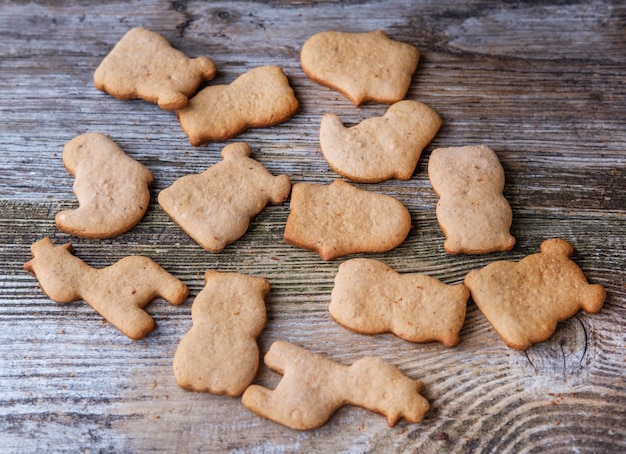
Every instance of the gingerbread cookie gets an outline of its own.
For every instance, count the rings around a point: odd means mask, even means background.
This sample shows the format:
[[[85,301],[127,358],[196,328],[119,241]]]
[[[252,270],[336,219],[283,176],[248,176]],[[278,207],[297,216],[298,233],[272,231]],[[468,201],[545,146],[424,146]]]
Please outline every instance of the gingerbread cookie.
[[[423,342],[438,341],[449,347],[457,345],[459,341],[459,334],[464,322],[469,291],[463,284],[455,285],[447,285],[436,279],[426,275],[413,273],[401,275],[383,263],[372,259],[358,258],[349,260],[341,264],[335,277],[329,310],[332,317],[341,325],[361,334],[378,334],[390,332],[409,342]]]
[[[161,35],[137,26],[130,30],[114,47],[97,68],[94,75],[94,83],[97,89],[107,92],[116,98],[124,100],[139,98],[149,102],[156,103],[164,110],[180,109],[187,105],[189,96],[193,94],[204,80],[212,80],[216,72],[213,62],[208,58],[203,56],[191,59],[181,52],[171,47],[170,43]]]
[[[563,239],[548,239],[541,244],[540,253],[530,255],[518,262],[502,261],[493,262],[481,269],[468,273],[465,279],[465,284],[470,290],[472,299],[509,348],[524,350],[533,344],[547,340],[553,335],[558,322],[571,317],[581,309],[589,313],[596,313],[600,311],[607,293],[600,284],[590,285],[579,267],[568,258],[573,254],[573,246]]]
[[[72,254],[72,247],[69,243],[56,247],[48,237],[31,244],[33,259],[24,265],[24,269],[37,278],[44,293],[56,302],[67,303],[82,299],[95,309],[103,317],[131,339],[138,340],[143,338],[155,328],[155,322],[143,308],[151,301],[160,296],[171,304],[178,305],[184,302],[188,294],[188,287],[149,258],[141,256],[129,256],[108,267],[100,269],[93,268]]]
[[[158,202],[165,212],[205,249],[211,252],[221,252],[226,245],[238,239],[246,232],[251,218],[258,214],[269,203],[279,203],[286,200],[292,186],[287,175],[272,176],[264,166],[250,157],[250,147],[244,143],[232,143],[223,148],[222,153],[223,160],[200,174],[184,176],[159,193]]]
[[[509,204],[502,194],[504,186],[504,171],[495,153],[488,147],[481,145],[438,149],[432,152],[428,165],[428,173],[433,189],[440,198],[436,210],[437,219],[446,239],[443,248],[450,254],[484,254],[497,251],[506,251],[512,249],[516,240],[509,232],[512,222],[512,212]]]
[[[325,114],[322,120],[320,130],[320,144],[323,155],[331,168],[344,177],[356,182],[373,183],[395,178],[407,181],[412,175],[422,151],[435,136],[441,125],[441,119],[437,113],[426,105],[418,101],[404,100],[393,104],[382,117],[369,118],[350,128],[346,128],[336,114]]]
[[[186,108],[176,111],[182,128],[187,135],[191,144],[197,146],[209,141],[222,141],[236,136],[250,128],[257,128],[276,125],[289,119],[296,111],[299,104],[280,66],[261,66],[244,73],[229,85],[213,85],[205,88],[192,98]]]
[[[368,101],[391,104],[401,100],[405,97],[419,60],[419,50],[411,45],[390,39],[380,30],[367,33],[348,33],[336,31],[328,31],[315,34],[304,43],[301,52],[301,66],[307,76],[318,83],[337,90],[343,94],[356,106]]]
[[[264,297],[270,292],[270,286],[267,280],[238,273],[221,273],[210,269],[205,275],[205,286],[195,299],[192,306],[192,317],[193,325],[178,345],[174,359],[174,373],[179,386],[185,389],[216,394],[226,394],[233,397],[240,396],[256,375],[259,363],[259,351],[256,339],[261,333],[266,323],[266,311]]]
[[[150,200],[149,186],[153,180],[152,173],[144,166],[128,156],[117,144],[104,134],[98,133],[88,133],[76,137],[65,145],[63,152],[63,162],[69,173],[75,177],[73,189],[79,203],[79,209],[60,211],[55,218],[56,224],[61,230],[80,237],[101,239],[116,236],[132,228],[141,220],[149,206]]]
[[[361,407],[385,416],[389,426],[394,426],[402,416],[409,423],[420,422],[429,408],[427,400],[420,395],[423,386],[421,381],[408,378],[395,367],[382,359],[374,357],[365,357],[358,360],[350,366],[345,366],[324,357],[283,341],[276,341],[270,348],[264,359],[267,366],[284,376],[274,391],[258,385],[252,385],[247,388],[242,397],[243,405],[256,414],[296,430],[307,430],[316,428],[324,424],[338,408],[348,404]]]
[[[317,252],[323,260],[330,260],[344,255],[362,252],[386,252],[400,245],[411,230],[411,216],[406,207],[399,201],[391,197],[362,190],[341,180],[336,180],[328,185],[320,185],[305,183],[294,184],[290,205],[290,211],[284,233],[285,240],[290,244]]]

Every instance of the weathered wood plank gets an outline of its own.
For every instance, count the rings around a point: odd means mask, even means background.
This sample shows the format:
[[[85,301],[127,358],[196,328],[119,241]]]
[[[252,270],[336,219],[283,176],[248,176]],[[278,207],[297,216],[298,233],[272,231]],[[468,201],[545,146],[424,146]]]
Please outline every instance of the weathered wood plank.
[[[619,452],[626,449],[625,409],[626,227],[626,55],[624,49],[626,6],[611,1],[519,3],[488,1],[455,2],[394,0],[387,2],[161,2],[138,0],[129,2],[53,3],[11,1],[0,4],[0,321],[0,435],[8,452],[75,451],[415,452],[536,451],[548,447],[553,451]],[[157,193],[183,175],[200,172],[219,160],[223,142],[192,148],[173,114],[141,101],[120,102],[93,88],[93,70],[128,28],[140,25],[161,33],[188,55],[207,55],[215,61],[219,73],[213,83],[229,83],[245,71],[262,64],[282,65],[302,105],[297,115],[285,124],[246,132],[237,138],[251,144],[253,156],[275,174],[286,173],[295,181],[327,183],[336,177],[319,152],[318,129],[322,114],[335,111],[348,125],[385,112],[387,106],[370,104],[356,108],[340,95],[307,79],[298,63],[302,42],[316,32],[333,29],[352,31],[385,30],[391,37],[419,46],[422,56],[407,97],[425,102],[440,113],[445,124],[424,153],[411,180],[359,186],[397,197],[410,209],[414,226],[405,243],[386,254],[372,255],[401,272],[424,272],[450,283],[461,283],[466,273],[499,259],[517,260],[537,251],[543,239],[559,236],[575,244],[575,259],[592,282],[604,285],[609,295],[602,311],[595,315],[581,313],[560,324],[553,339],[522,352],[507,349],[471,301],[458,347],[410,344],[391,335],[359,336],[335,324],[326,310],[339,260],[325,263],[314,254],[288,245],[282,238],[289,202],[269,207],[255,218],[245,236],[219,254],[207,253],[177,227],[156,203]],[[383,417],[350,406],[340,410],[322,428],[301,434],[254,416],[236,399],[182,391],[173,379],[172,360],[178,342],[190,326],[191,302],[203,286],[203,274],[209,267],[267,277],[273,289],[267,299],[268,325],[258,342],[262,353],[275,341],[283,338],[348,365],[365,354],[380,355],[423,384],[432,408],[422,423],[388,428]],[[106,266],[129,254],[147,254],[189,285],[192,296],[179,308],[157,299],[147,307],[158,326],[144,341],[131,342],[81,301],[63,305],[50,301],[21,266],[30,258],[29,245],[44,236],[75,244],[75,254],[94,266]],[[485,256],[449,256],[442,250],[443,237],[435,218],[436,197],[427,178],[427,161],[433,148],[484,142],[496,151],[506,172],[505,194],[515,214],[512,230],[518,241],[513,251]],[[107,241],[80,240],[58,231],[53,223],[56,212],[76,205],[70,178],[60,160],[64,143],[86,131],[103,131],[153,171],[152,202],[145,218],[133,230]],[[273,387],[280,378],[262,365],[256,382]]]

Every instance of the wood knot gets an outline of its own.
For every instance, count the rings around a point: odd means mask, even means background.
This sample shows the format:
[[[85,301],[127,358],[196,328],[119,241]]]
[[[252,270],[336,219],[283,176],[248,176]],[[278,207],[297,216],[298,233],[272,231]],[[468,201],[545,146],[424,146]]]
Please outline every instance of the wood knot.
[[[555,334],[547,341],[533,345],[524,352],[520,352],[517,356],[518,363],[525,375],[534,376],[540,376],[558,382],[569,381],[581,376],[584,371],[584,361],[588,348],[588,339],[585,327],[578,317],[573,317],[558,324]]]

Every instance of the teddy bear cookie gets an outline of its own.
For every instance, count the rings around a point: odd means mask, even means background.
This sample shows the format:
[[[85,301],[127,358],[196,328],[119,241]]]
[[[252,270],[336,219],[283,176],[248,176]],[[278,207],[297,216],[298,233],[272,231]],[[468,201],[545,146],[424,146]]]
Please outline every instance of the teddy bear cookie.
[[[529,255],[518,262],[496,261],[479,270],[472,271],[465,276],[465,284],[470,290],[472,298],[507,346],[514,349],[525,350],[534,343],[546,341],[554,334],[558,322],[571,317],[581,309],[589,313],[596,313],[600,311],[606,296],[606,290],[599,284],[589,284],[581,269],[569,258],[573,253],[573,246],[567,241],[555,238],[546,240],[541,244],[540,253]]]
[[[214,394],[226,394],[233,397],[240,396],[254,379],[257,372],[260,358],[257,340],[266,324],[266,311],[264,297],[270,292],[270,285],[266,279],[238,273],[221,273],[210,269],[205,275],[205,286],[195,299],[192,306],[192,326],[179,343],[174,358],[174,371],[177,382],[182,388],[199,392],[210,392]]]
[[[250,157],[250,147],[244,142],[228,144],[222,151],[222,161],[212,166],[202,173],[184,176],[159,193],[158,202],[165,212],[190,236],[209,252],[221,252],[226,245],[238,239],[247,231],[251,218],[258,214],[269,203],[282,203],[287,197],[291,189],[291,183],[287,175],[272,176],[262,164]]]
[[[382,30],[365,33],[350,33],[335,31],[326,31],[311,36],[304,44],[301,50],[301,66],[306,75],[314,81],[341,92],[355,105],[360,105],[368,101],[390,104],[404,99],[409,88],[412,76],[418,66],[419,50],[411,45],[390,39]]]
[[[310,430],[323,425],[337,409],[348,404],[358,406],[385,416],[389,426],[394,426],[401,417],[410,423],[421,422],[429,407],[429,402],[420,394],[423,386],[421,381],[409,378],[401,373],[396,367],[377,357],[365,357],[358,360],[350,366],[346,366],[284,341],[277,341],[272,344],[264,359],[269,368],[284,375],[274,391],[256,384],[250,385],[242,396],[242,404],[255,414],[296,430]]]
[[[422,151],[435,136],[441,125],[441,119],[435,111],[421,102],[409,100],[403,100],[392,105],[382,117],[369,118],[347,129],[336,114],[325,114],[322,120],[320,130],[320,144],[321,150],[330,167],[344,177],[355,182],[374,183],[394,178],[407,181],[412,175]]]
[[[448,254],[483,254],[499,251],[507,251],[513,248],[516,239],[509,232],[512,222],[512,212],[509,204],[502,193],[505,181],[503,169],[494,151],[483,145],[435,149],[431,154],[428,165],[428,173],[433,189],[439,197],[436,209],[437,220],[445,236],[444,249]]]
[[[191,144],[197,146],[210,141],[222,141],[236,136],[250,128],[273,126],[290,119],[298,108],[299,104],[287,79],[280,66],[260,66],[245,73],[228,85],[213,85],[203,89],[191,99],[188,106],[176,112],[182,128],[187,135]]]
[[[447,285],[437,279],[426,275],[414,273],[401,275],[380,261],[364,258],[355,258],[341,264],[335,278],[328,311],[336,322],[360,334],[378,334],[390,332],[407,341],[414,342],[423,342],[438,341],[449,347],[459,344],[459,334],[464,322],[469,291],[463,284]]]
[[[139,98],[157,104],[164,110],[180,109],[187,105],[189,96],[193,94],[204,80],[210,80],[214,78],[216,71],[214,64],[208,57],[203,56],[191,59],[178,50],[174,49],[166,39],[159,34],[140,27],[130,30],[114,47],[97,68],[94,74],[94,83],[97,89],[108,93],[114,97],[123,100]]]
[[[102,133],[87,133],[74,138],[65,145],[63,152],[63,162],[69,173],[75,177],[73,189],[80,206],[73,210],[65,210],[58,213],[54,219],[59,229],[78,237],[100,239],[116,236],[135,226],[143,217],[149,206],[150,200],[149,186],[153,180],[153,175],[147,168],[130,157],[113,141]]]
[[[284,231],[284,239],[290,244],[317,252],[323,260],[327,261],[344,255],[362,252],[386,252],[400,245],[406,238],[411,228],[411,217],[407,208],[399,201],[392,197],[363,190],[338,179],[328,185],[321,185],[306,183],[294,183],[290,204],[290,211]]]
[[[48,237],[31,244],[32,259],[24,265],[24,269],[37,278],[44,293],[53,300],[59,303],[67,303],[82,299],[129,338],[136,340],[143,338],[156,327],[154,321],[143,308],[151,301],[158,297],[162,297],[171,304],[178,305],[184,302],[188,294],[188,287],[149,258],[141,256],[128,256],[108,267],[100,269],[93,268],[72,254],[72,247],[70,243],[56,247]]]

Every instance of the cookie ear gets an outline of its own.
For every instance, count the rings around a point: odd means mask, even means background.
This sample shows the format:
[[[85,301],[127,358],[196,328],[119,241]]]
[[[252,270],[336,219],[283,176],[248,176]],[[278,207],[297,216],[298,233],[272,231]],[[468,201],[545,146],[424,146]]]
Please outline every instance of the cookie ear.
[[[245,143],[239,142],[230,144],[223,148],[221,155],[224,160],[230,157],[249,157],[251,153],[251,150],[249,145]]]
[[[568,242],[564,240],[557,238],[553,238],[544,241],[541,245],[540,248],[541,253],[554,254],[564,255],[565,257],[569,257],[573,255],[574,249],[572,245]]]

